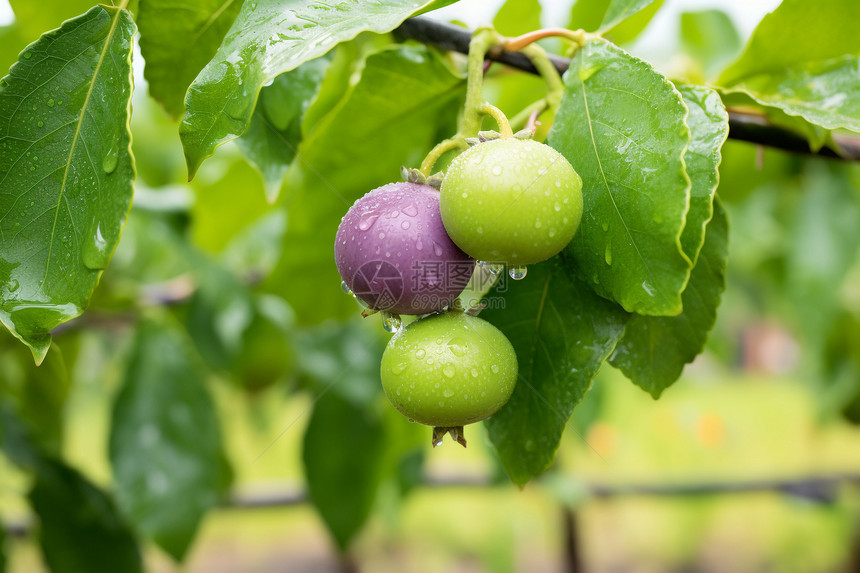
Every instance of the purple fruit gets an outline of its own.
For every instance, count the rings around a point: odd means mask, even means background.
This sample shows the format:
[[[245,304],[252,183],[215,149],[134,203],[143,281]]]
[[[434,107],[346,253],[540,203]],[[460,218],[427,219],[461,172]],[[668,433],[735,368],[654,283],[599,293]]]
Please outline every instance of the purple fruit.
[[[352,292],[373,309],[413,315],[425,314],[439,310],[452,302],[462,291],[470,279],[474,266],[474,260],[457,247],[447,235],[441,220],[438,191],[427,185],[403,182],[385,185],[371,191],[355,202],[341,221],[335,240],[335,260],[340,275]]]

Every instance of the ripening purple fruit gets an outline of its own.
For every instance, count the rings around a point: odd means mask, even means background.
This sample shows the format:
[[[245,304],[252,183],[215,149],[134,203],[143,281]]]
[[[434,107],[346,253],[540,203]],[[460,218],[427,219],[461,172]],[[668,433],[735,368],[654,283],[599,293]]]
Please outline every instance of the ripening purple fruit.
[[[447,235],[441,220],[438,191],[431,186],[414,183],[401,182],[388,184],[371,191],[355,202],[341,221],[335,240],[335,261],[342,279],[352,292],[372,309],[412,315],[424,314],[436,311],[451,303],[464,289],[474,269],[474,260],[457,247]]]

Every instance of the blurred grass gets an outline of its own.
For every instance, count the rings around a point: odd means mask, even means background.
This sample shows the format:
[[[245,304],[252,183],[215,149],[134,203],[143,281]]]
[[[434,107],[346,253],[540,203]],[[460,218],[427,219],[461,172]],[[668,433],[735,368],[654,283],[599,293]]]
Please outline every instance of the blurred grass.
[[[821,425],[816,420],[815,401],[808,387],[786,378],[715,373],[715,366],[698,364],[657,402],[607,367],[594,383],[600,385],[597,419],[580,438],[574,431],[566,431],[553,474],[519,491],[512,486],[421,488],[401,503],[390,486],[381,492],[376,513],[355,546],[354,558],[368,571],[561,571],[564,541],[558,482],[575,492],[577,483],[659,484],[781,478],[828,472],[860,471],[860,432],[839,421]],[[860,500],[855,489],[846,486],[833,504],[818,504],[774,493],[753,493],[676,498],[624,497],[584,502],[578,512],[581,546],[590,571],[740,570],[839,571],[846,561]],[[148,570],[201,572],[336,571],[340,565],[322,524],[309,505],[287,507],[250,510],[222,509],[207,516],[186,566],[178,568],[154,547],[147,548]],[[313,397],[303,393],[289,398],[282,385],[250,400],[228,383],[212,380],[223,421],[227,448],[236,472],[237,488],[244,493],[301,489],[300,442]],[[109,486],[110,474],[104,451],[112,396],[119,380],[121,337],[101,338],[83,339],[68,414],[67,457],[98,483]],[[430,450],[428,429],[427,473],[437,478],[490,476],[496,467],[481,426],[467,428],[468,450],[449,444]],[[22,475],[3,465],[0,469],[0,515],[18,520],[27,514],[21,495],[28,487]],[[42,571],[33,541],[12,542],[12,573]],[[116,362],[100,380],[88,379],[86,364]],[[586,408],[576,411],[572,428]]]

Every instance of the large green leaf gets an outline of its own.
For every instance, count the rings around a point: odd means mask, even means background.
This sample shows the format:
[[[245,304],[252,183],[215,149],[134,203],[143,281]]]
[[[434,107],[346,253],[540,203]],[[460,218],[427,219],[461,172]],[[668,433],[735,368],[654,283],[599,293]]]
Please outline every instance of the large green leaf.
[[[491,291],[490,296],[499,296],[503,304],[494,304],[480,315],[502,330],[514,346],[519,364],[519,378],[512,397],[504,407],[485,422],[491,440],[507,472],[515,483],[522,485],[548,468],[553,461],[562,432],[573,409],[582,399],[589,388],[593,378],[622,335],[627,315],[616,305],[595,295],[589,286],[577,279],[566,261],[558,257],[531,267],[526,279],[513,285],[503,294]]]
[[[582,28],[592,33],[600,29],[604,37],[618,44],[632,41],[642,32],[663,4],[665,0],[643,2],[644,9],[609,26],[601,26],[607,16],[609,7],[613,4],[615,11],[623,7],[621,3],[612,4],[614,0],[577,0],[572,7],[570,21],[568,27],[572,29]]]
[[[541,6],[539,0],[507,0],[498,11],[493,21],[494,28],[501,34],[508,36],[515,36],[541,28]]]
[[[463,92],[464,82],[449,69],[445,61],[426,48],[409,46],[386,49],[367,57],[360,80],[343,95],[341,102],[308,133],[299,148],[299,159],[292,164],[286,176],[281,202],[287,208],[288,222],[281,261],[267,282],[267,288],[285,297],[297,313],[300,323],[317,323],[331,316],[342,316],[357,311],[357,304],[340,290],[340,281],[333,259],[334,239],[339,221],[355,200],[374,188],[400,179],[400,165],[417,166],[436,142],[454,130],[444,120],[454,120]]]
[[[364,523],[370,513],[382,477],[381,464],[386,448],[384,427],[380,416],[371,409],[358,406],[334,393],[327,393],[317,401],[304,437],[303,456],[309,496],[341,550],[345,550]]]
[[[720,78],[721,85],[732,85],[750,76],[773,73],[812,63],[835,59],[849,54],[860,55],[860,37],[857,33],[856,23],[860,20],[860,4],[854,0],[829,0],[822,2],[810,2],[806,0],[783,0],[773,12],[765,16],[756,28],[739,59],[723,72]]]
[[[813,3],[802,0],[784,0],[777,9],[763,18],[740,57],[720,77],[720,84],[732,92],[746,93],[760,104],[777,108],[789,116],[800,117],[816,126],[828,129],[844,128],[860,132],[860,77],[856,56],[860,55],[860,39],[855,24],[860,18],[860,4],[853,0],[833,0]]]
[[[227,483],[219,426],[213,403],[205,386],[205,371],[196,356],[190,342],[173,326],[145,320],[138,327],[123,385],[114,405],[110,443],[110,456],[117,485],[118,501],[137,529],[179,560],[186,553],[204,513],[216,504]]]
[[[304,114],[319,91],[329,63],[329,58],[318,58],[304,64],[298,68],[277,77],[271,85],[263,88],[247,131],[237,141],[241,150],[260,172],[264,180],[267,199],[274,202],[279,194],[283,178],[296,153],[302,134],[302,126]]]
[[[163,104],[166,110],[174,117],[178,117],[184,112],[184,99],[187,88],[202,69],[213,57],[240,10],[243,0],[186,0],[179,2],[172,0],[140,0],[137,20],[141,35],[140,46],[146,65],[144,72],[152,96]]]
[[[604,15],[600,28],[602,30],[609,30],[622,21],[641,11],[655,1],[653,0],[610,0],[609,4]]]
[[[427,0],[391,0],[385,3],[369,2],[342,2],[334,4],[317,0],[306,2],[295,0],[254,0],[245,3],[215,56],[192,83],[186,99],[186,114],[180,129],[188,166],[189,176],[193,177],[202,161],[213,153],[216,147],[243,134],[247,129],[260,88],[281,74],[324,54],[337,44],[350,39],[365,31],[389,32],[412,14],[428,4]]]
[[[15,25],[27,39],[27,43],[31,42],[47,31],[57,28],[65,21],[85,12],[98,3],[94,0],[41,0],[37,2],[30,0],[8,0],[15,15]]]
[[[683,313],[673,317],[653,317],[634,315],[629,320],[624,334],[610,360],[611,364],[619,369],[631,380],[656,398],[679,377],[685,365],[690,362],[703,350],[708,334],[716,319],[716,313],[725,285],[725,275],[727,256],[727,220],[719,202],[715,200],[713,216],[708,224],[704,245],[683,296]]]
[[[847,55],[836,59],[803,64],[746,77],[727,89],[728,93],[740,93],[749,95],[759,104],[776,108],[789,116],[800,117],[816,126],[829,130],[843,128],[860,133],[860,73],[857,56]]]
[[[37,363],[42,361],[50,344],[50,329],[82,313],[117,244],[131,200],[134,170],[128,126],[132,85],[130,59],[135,26],[128,11],[96,6],[84,15],[67,22],[58,30],[46,34],[23,52],[7,77],[0,81],[0,275],[0,321],[31,348]]]
[[[691,131],[692,139],[684,157],[687,173],[691,181],[691,198],[685,226],[681,236],[682,248],[694,265],[705,238],[705,228],[713,213],[713,199],[719,180],[718,166],[721,160],[721,148],[728,135],[728,114],[718,94],[710,88],[695,86],[684,86],[679,88],[689,111],[687,123]]]
[[[136,573],[142,571],[141,557],[133,534],[118,512],[112,499],[75,470],[58,461],[46,458],[38,464],[35,482],[29,496],[30,503],[40,520],[40,542],[46,563],[53,573]]]
[[[590,41],[578,51],[565,75],[566,90],[547,141],[569,160],[583,180],[584,213],[579,230],[568,248],[577,263],[579,274],[600,294],[618,302],[628,311],[651,315],[673,315],[681,312],[681,295],[690,273],[691,263],[682,251],[680,240],[690,196],[690,185],[683,158],[691,137],[685,121],[688,112],[680,94],[669,81],[650,66],[605,41]]]

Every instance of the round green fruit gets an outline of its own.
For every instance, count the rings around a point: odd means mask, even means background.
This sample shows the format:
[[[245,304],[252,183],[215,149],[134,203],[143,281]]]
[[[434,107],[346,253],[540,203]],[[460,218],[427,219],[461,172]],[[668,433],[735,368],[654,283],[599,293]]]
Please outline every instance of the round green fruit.
[[[394,406],[410,420],[437,427],[457,427],[483,420],[493,414],[507,402],[515,386],[518,369],[515,351],[503,333],[490,323],[459,311],[453,311],[426,317],[409,324],[391,339],[384,352],[381,364],[381,378],[384,391]]]
[[[553,148],[535,141],[512,138],[503,138],[477,144],[455,158],[446,172],[441,188],[440,205],[443,224],[453,242],[469,255],[478,260],[520,266],[543,261],[558,253],[570,242],[578,227],[582,214],[582,181],[568,161]]]

